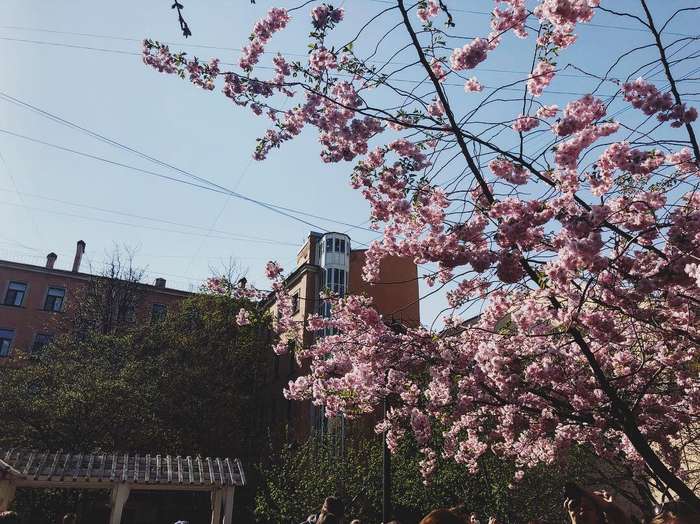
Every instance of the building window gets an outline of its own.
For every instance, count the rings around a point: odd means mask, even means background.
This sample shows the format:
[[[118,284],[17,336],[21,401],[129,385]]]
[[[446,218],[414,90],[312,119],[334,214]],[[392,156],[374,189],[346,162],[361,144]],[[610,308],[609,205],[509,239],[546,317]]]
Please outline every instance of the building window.
[[[40,333],[35,336],[34,342],[31,349],[31,354],[36,355],[40,353],[44,348],[46,346],[51,343],[53,339],[53,335],[47,334],[42,334]]]
[[[49,287],[47,293],[44,309],[50,311],[58,312],[62,310],[65,296],[65,289],[56,287]]]
[[[19,282],[11,281],[8,287],[4,303],[7,305],[20,307],[23,303],[27,288],[27,284]]]
[[[153,304],[152,308],[151,323],[159,322],[164,320],[167,314],[167,306],[163,304]]]
[[[345,240],[343,239],[336,238],[335,241],[335,251],[341,253],[345,253]]]
[[[299,291],[291,296],[291,300],[292,314],[298,313],[300,308],[299,305]]]
[[[125,305],[119,305],[117,313],[117,320],[120,322],[127,322],[131,323],[135,322],[135,308],[134,304],[129,304]]]
[[[327,240],[326,238],[326,252],[332,252],[333,250],[333,240],[332,238],[328,238]]]
[[[15,333],[14,330],[0,329],[0,357],[8,357],[10,354],[11,348]]]

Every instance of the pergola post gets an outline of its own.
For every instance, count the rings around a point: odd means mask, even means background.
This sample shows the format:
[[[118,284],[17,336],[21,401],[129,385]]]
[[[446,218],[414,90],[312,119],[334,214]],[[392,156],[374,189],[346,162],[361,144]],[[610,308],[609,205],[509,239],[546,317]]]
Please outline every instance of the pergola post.
[[[119,484],[112,489],[111,498],[111,511],[109,524],[120,524],[122,516],[123,508],[129,496],[130,488],[128,484]]]
[[[0,512],[7,511],[9,508],[15,497],[15,493],[16,489],[14,484],[8,480],[0,480]]]
[[[221,518],[222,496],[222,490],[216,489],[211,492],[211,504],[212,508],[211,519],[211,524],[221,524]]]
[[[224,489],[224,499],[225,497],[224,506],[224,517],[223,524],[232,524],[233,511],[234,493],[234,488],[235,487],[231,486]]]

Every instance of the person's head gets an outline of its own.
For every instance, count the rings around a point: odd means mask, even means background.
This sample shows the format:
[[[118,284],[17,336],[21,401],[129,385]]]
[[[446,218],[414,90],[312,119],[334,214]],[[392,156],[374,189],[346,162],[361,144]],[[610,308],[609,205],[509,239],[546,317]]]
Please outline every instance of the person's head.
[[[63,517],[62,522],[64,524],[76,524],[77,520],[77,515],[74,513],[68,513]]]
[[[357,519],[353,519],[355,520],[352,520],[350,524],[361,524],[360,520]]]
[[[17,524],[19,521],[18,514],[13,511],[5,511],[0,513],[0,523],[5,524]]]
[[[650,520],[648,524],[690,524],[700,522],[700,515],[683,503],[674,501],[664,504],[659,513]]]
[[[564,507],[568,514],[572,524],[596,524],[600,523],[615,524],[631,524],[632,520],[628,517],[622,509],[614,503],[612,498],[607,492],[601,491],[591,492],[582,488],[574,483],[566,483],[564,491],[565,497]]]
[[[322,507],[322,513],[329,513],[341,519],[344,515],[344,505],[341,499],[337,497],[333,496],[328,496],[325,500]]]
[[[439,509],[431,512],[421,520],[419,524],[465,524],[465,519],[448,509]]]
[[[316,524],[341,524],[341,519],[334,514],[326,512],[322,512],[318,519],[317,518]]]

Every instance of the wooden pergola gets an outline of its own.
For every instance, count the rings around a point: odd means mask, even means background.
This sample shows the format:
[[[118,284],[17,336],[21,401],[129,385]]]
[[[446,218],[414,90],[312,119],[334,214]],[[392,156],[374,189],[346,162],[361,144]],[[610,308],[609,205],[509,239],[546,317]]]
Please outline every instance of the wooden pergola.
[[[42,452],[31,450],[10,449],[0,451],[0,512],[7,510],[14,499],[16,488],[111,489],[109,524],[120,524],[124,506],[131,491],[201,491],[210,492],[212,505],[211,524],[232,524],[233,505],[235,488],[245,485],[245,476],[239,459],[161,455],[157,454],[133,455],[118,453],[94,453],[78,454]]]

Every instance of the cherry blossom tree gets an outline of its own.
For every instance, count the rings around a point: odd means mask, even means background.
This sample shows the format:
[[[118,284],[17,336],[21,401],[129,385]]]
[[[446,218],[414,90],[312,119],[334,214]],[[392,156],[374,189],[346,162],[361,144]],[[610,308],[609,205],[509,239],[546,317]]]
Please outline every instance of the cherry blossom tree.
[[[376,429],[385,432],[392,448],[410,431],[422,448],[424,476],[433,474],[438,453],[475,470],[480,456],[488,450],[516,461],[522,469],[554,461],[574,444],[586,446],[605,459],[621,459],[665,493],[670,492],[700,510],[700,499],[691,489],[684,464],[680,432],[699,423],[700,194],[698,190],[700,149],[693,125],[698,111],[688,103],[698,55],[692,46],[696,39],[668,31],[676,20],[696,15],[700,8],[692,2],[660,20],[647,0],[623,13],[616,2],[597,0],[541,0],[530,10],[524,0],[496,1],[489,21],[476,35],[462,35],[457,0],[389,0],[364,20],[349,39],[338,37],[345,10],[313,1],[294,8],[273,8],[256,24],[236,66],[225,71],[217,58],[204,63],[150,39],[144,42],[143,61],[160,72],[179,75],[206,90],[218,89],[236,105],[270,120],[270,129],[258,140],[254,155],[260,161],[305,130],[318,133],[321,161],[351,165],[351,183],[371,205],[371,219],[381,236],[369,249],[363,275],[370,283],[377,278],[380,260],[389,255],[409,257],[429,269],[422,279],[447,301],[440,330],[396,327],[385,322],[366,297],[335,298],[330,318],[308,318],[306,329],[336,328],[295,354],[310,364],[309,373],[289,384],[286,395],[325,406],[327,414],[351,417],[376,411],[386,397],[391,407]],[[577,28],[601,13],[646,32],[646,44],[635,47],[618,38],[606,41],[609,68],[595,72],[590,64],[565,61],[577,44]],[[529,73],[503,85],[488,85],[479,74],[505,49],[520,49],[530,57]],[[310,27],[308,59],[298,61],[277,53],[263,66],[270,40],[292,22]],[[293,322],[280,266],[268,265],[280,311],[278,352],[286,351],[290,339],[300,339],[301,327]],[[591,84],[590,94],[572,95],[564,105],[547,98],[554,81],[572,73]]]

